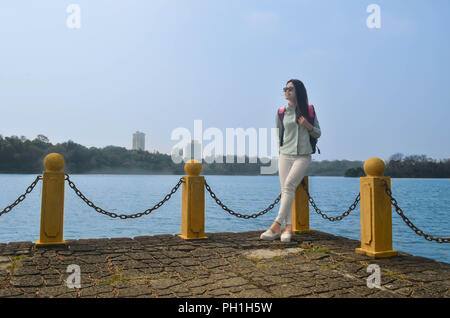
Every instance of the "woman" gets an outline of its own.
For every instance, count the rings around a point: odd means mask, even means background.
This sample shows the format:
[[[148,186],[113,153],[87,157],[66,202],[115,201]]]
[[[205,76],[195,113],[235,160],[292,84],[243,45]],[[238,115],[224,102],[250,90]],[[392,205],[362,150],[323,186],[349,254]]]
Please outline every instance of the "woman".
[[[288,81],[284,90],[285,97],[288,101],[284,114],[283,120],[284,132],[281,137],[281,123],[277,110],[277,117],[276,121],[279,134],[283,141],[279,148],[279,161],[278,165],[281,190],[281,201],[278,214],[274,222],[270,228],[262,234],[260,238],[264,240],[273,240],[281,237],[281,242],[290,242],[292,235],[291,211],[296,189],[306,174],[311,161],[311,154],[314,152],[310,142],[310,137],[319,138],[321,134],[319,123],[315,114],[313,119],[310,118],[309,106],[307,94],[304,84],[300,80],[293,79]],[[281,234],[281,227],[284,222],[286,225],[285,230]]]

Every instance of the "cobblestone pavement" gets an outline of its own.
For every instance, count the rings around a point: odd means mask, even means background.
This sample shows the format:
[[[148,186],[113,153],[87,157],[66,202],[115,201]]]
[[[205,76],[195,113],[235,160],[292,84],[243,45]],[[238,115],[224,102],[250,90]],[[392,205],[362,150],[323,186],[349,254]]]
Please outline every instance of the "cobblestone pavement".
[[[91,239],[69,240],[66,246],[38,248],[31,242],[17,242],[0,245],[0,297],[222,297],[265,298],[278,297],[450,297],[450,264],[402,253],[396,257],[385,259],[372,259],[355,253],[354,250],[361,242],[316,231],[295,235],[290,243],[259,241],[260,231],[239,233],[207,233],[208,239],[187,241],[173,235],[142,236],[133,238]],[[366,271],[371,263],[379,265],[381,272],[381,287],[372,288],[367,287],[367,279],[374,273]],[[67,280],[75,273],[66,271],[71,263],[80,266],[81,281],[80,288],[67,288]]]

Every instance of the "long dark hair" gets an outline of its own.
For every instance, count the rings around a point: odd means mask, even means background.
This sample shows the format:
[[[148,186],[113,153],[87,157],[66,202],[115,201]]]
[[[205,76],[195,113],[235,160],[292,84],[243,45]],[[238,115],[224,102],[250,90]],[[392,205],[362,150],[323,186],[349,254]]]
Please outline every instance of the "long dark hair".
[[[306,117],[304,118],[307,119],[309,123],[313,124],[313,123],[309,115],[309,106],[308,108],[309,103],[306,89],[304,85],[300,80],[296,79],[290,79],[286,84],[286,85],[291,82],[294,85],[297,99],[296,116],[297,120],[300,116]]]

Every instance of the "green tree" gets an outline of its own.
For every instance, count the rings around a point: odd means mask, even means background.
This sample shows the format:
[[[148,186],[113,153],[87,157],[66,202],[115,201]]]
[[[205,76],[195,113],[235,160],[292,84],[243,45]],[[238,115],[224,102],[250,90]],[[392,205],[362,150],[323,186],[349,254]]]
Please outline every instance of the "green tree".
[[[362,167],[359,167],[355,168],[351,168],[347,170],[346,171],[344,175],[346,177],[364,177],[365,175],[365,173]]]

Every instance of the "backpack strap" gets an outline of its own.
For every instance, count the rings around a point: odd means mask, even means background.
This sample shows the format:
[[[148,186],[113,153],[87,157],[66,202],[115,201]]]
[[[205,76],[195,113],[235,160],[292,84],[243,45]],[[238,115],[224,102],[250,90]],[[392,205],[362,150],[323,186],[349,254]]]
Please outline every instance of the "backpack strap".
[[[286,108],[287,107],[282,107],[278,109],[278,114],[281,124],[281,130],[279,138],[280,138],[280,146],[284,145],[283,144],[284,134],[284,129],[283,120]]]
[[[285,111],[286,109],[285,105],[284,107],[279,108],[278,113],[279,116],[281,121],[283,120]]]

